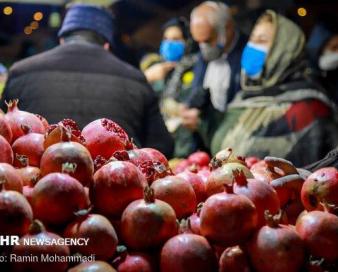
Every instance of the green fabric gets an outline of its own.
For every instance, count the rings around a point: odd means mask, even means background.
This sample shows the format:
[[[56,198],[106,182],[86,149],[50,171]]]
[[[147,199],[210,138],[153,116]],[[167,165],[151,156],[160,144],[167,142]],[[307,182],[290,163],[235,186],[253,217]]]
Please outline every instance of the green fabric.
[[[0,97],[1,97],[5,87],[5,83],[1,82],[0,83]]]

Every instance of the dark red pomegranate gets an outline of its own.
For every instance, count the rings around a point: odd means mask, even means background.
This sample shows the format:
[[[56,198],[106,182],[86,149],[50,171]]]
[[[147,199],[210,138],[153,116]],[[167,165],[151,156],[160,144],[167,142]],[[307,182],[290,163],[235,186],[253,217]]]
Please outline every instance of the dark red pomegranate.
[[[234,184],[233,189],[234,193],[239,195],[243,195],[249,198],[255,205],[258,217],[258,226],[262,226],[265,225],[265,218],[264,213],[266,209],[272,214],[277,214],[280,209],[280,203],[276,192],[271,185],[265,182],[254,179],[247,179],[244,174],[245,173],[238,171],[234,171]]]
[[[317,211],[313,211],[305,214],[298,219],[296,226],[296,230],[304,242],[310,254],[316,257],[323,258],[329,261],[338,261],[338,217],[334,215],[327,212]]]
[[[166,202],[172,206],[175,211],[177,218],[181,219],[192,214],[196,210],[197,202],[195,193],[191,184],[187,182],[183,179],[175,176],[168,176],[164,178],[156,180],[152,183],[151,187],[154,191],[155,195],[155,198]]]
[[[188,157],[188,160],[191,165],[196,165],[201,167],[206,166],[208,166],[210,161],[210,155],[209,157],[208,153],[202,151],[198,151],[192,154]]]
[[[113,161],[103,166],[95,173],[93,185],[90,194],[92,203],[96,211],[105,215],[119,218],[126,207],[133,201],[143,197],[143,189],[147,186],[147,182],[145,178],[138,168],[130,162],[118,161]]]
[[[66,172],[73,177],[79,181],[85,186],[90,185],[94,171],[94,165],[89,152],[84,146],[78,143],[74,142],[62,142],[53,145],[48,148],[43,154],[41,160],[40,167],[42,176],[45,176],[50,173],[57,172]]]
[[[20,159],[21,156],[25,156],[28,160],[28,165],[33,166],[39,167],[41,158],[44,151],[44,135],[36,133],[28,133],[28,134],[20,137],[12,144],[12,148],[15,155],[14,162],[14,166],[17,167],[25,167],[26,165],[21,162]]]
[[[22,272],[26,271],[43,272],[59,272],[67,270],[68,264],[66,261],[43,261],[42,257],[49,255],[51,256],[65,258],[70,255],[70,251],[67,245],[55,245],[55,242],[62,238],[57,234],[46,231],[42,223],[38,221],[34,221],[30,229],[30,233],[22,237],[19,241],[19,245],[14,245],[12,253],[19,257],[31,256],[33,261],[13,262],[13,272]],[[54,241],[54,244],[50,245],[46,245],[46,240]],[[36,240],[43,241],[42,245],[37,245]],[[28,245],[23,241],[33,241],[29,243],[32,245]]]
[[[230,163],[226,163],[219,167],[213,170],[209,176],[206,183],[206,190],[207,196],[211,196],[211,195],[219,193],[224,192],[224,186],[227,185],[231,185],[234,179],[233,172],[235,170],[243,171],[243,172],[247,178],[253,178],[253,176],[250,171],[247,167],[240,163],[234,162]]]
[[[79,253],[84,256],[88,256],[94,253],[96,260],[107,260],[113,256],[116,250],[118,239],[114,228],[107,218],[101,215],[97,214],[89,214],[89,211],[81,211],[77,214],[78,218],[67,226],[64,233],[64,237],[75,238],[82,238],[89,239],[88,244],[84,246],[74,246],[70,249],[75,253]]]
[[[315,210],[324,210],[323,203],[325,203],[332,206],[333,210],[332,208],[330,211],[338,213],[338,170],[333,167],[326,167],[318,170],[311,174],[304,183],[301,192],[301,196],[302,202],[305,208],[310,211]],[[336,210],[333,209],[336,208]]]
[[[85,262],[78,265],[68,270],[68,272],[117,272],[116,270],[107,263],[102,261],[95,261],[93,262]]]
[[[230,193],[223,192],[223,193],[216,194],[209,197],[203,205],[200,215],[201,227],[200,225],[201,234],[205,237],[212,243],[227,247],[244,243],[256,229],[258,221],[257,212],[255,206],[251,200],[245,196],[241,195],[237,195]],[[228,188],[229,192],[231,192],[231,188]]]
[[[116,123],[108,119],[100,119],[90,123],[82,130],[82,134],[85,139],[87,148],[91,154],[94,160],[98,155],[102,156],[107,159],[108,159],[113,155],[115,151],[128,149],[132,149],[132,144],[129,140],[127,133]]]
[[[248,245],[248,253],[255,271],[260,272],[274,271],[275,272],[299,272],[305,261],[305,250],[304,243],[295,230],[294,226],[288,225],[283,225],[279,224],[281,216],[281,214],[273,216],[266,212],[267,225],[258,230],[249,242]]]
[[[157,247],[160,246],[170,238],[174,236],[178,233],[178,226],[176,222],[176,217],[175,212],[171,206],[165,202],[155,198],[153,189],[146,187],[144,197],[144,199],[134,201],[127,206],[122,215],[121,224],[122,238],[128,247],[132,249],[139,250]]]
[[[21,177],[23,186],[33,186],[37,183],[40,178],[41,174],[40,169],[37,167],[27,166],[22,168],[16,169],[16,171],[19,175]]]
[[[32,198],[32,205],[35,217],[41,220],[46,224],[56,225],[60,225],[68,223],[75,217],[74,213],[80,210],[87,208],[87,197],[84,188],[80,182],[67,174],[55,173],[51,173],[39,180],[34,188]]]
[[[207,197],[206,192],[206,188],[205,184],[200,176],[190,171],[186,170],[183,172],[178,174],[177,177],[183,178],[186,182],[189,182],[192,186],[194,190],[196,196],[197,202],[198,203],[205,201],[206,197]]]
[[[21,136],[27,134],[27,132],[45,134],[45,129],[43,124],[38,117],[31,113],[24,111],[19,110],[17,106],[19,100],[14,100],[7,103],[8,109],[5,118],[7,122],[11,129],[13,136],[12,141],[14,141]]]
[[[158,161],[167,167],[169,167],[169,164],[167,159],[164,154],[163,154],[159,151],[157,149],[151,148],[142,148],[141,150],[147,153],[151,158],[151,160],[156,161]]]
[[[17,235],[21,236],[27,233],[30,225],[33,218],[33,213],[30,205],[22,194],[14,191],[8,191],[2,190],[0,193],[0,235]],[[2,184],[0,184],[0,188],[2,189]]]
[[[4,137],[7,141],[8,143],[12,143],[12,137],[13,137],[11,129],[8,123],[4,117],[4,115],[0,115],[0,135]]]
[[[9,190],[16,191],[22,193],[23,182],[20,176],[16,171],[16,169],[12,166],[6,163],[0,163],[0,181],[2,182],[2,186],[5,190]]]
[[[31,204],[32,202],[33,191],[34,187],[33,186],[25,185],[27,186],[23,186],[23,191],[22,193],[29,203]]]
[[[0,134],[0,151],[1,149],[0,156],[0,163],[5,163],[12,164],[13,162],[14,157],[12,149],[10,145],[6,139],[2,136]]]
[[[118,257],[115,258],[113,262],[114,267],[116,267],[119,272],[153,272],[157,271],[155,266],[154,261],[150,255],[144,253],[138,252],[134,252],[128,253],[127,248],[123,246],[119,246],[117,250],[118,252]]]
[[[217,260],[212,248],[208,242],[204,237],[198,235],[192,234],[180,234],[169,239],[164,245],[161,252],[161,259],[160,264],[161,268],[161,272],[173,272],[171,271],[180,272],[192,271],[197,272],[205,272],[209,271],[212,272],[217,271]]]
[[[247,257],[246,253],[238,246],[233,246],[235,247],[230,247],[224,250],[219,260],[219,272],[250,272],[250,268]]]

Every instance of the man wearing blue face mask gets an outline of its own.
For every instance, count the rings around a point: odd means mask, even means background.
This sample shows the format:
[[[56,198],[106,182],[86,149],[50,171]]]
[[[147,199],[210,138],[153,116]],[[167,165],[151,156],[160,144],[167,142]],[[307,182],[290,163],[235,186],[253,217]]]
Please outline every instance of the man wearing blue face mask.
[[[228,104],[234,97],[240,88],[240,65],[241,53],[246,43],[247,39],[236,29],[229,9],[225,4],[220,2],[206,1],[195,8],[191,14],[191,32],[194,39],[199,44],[200,52],[200,56],[199,60],[195,66],[195,75],[192,94],[186,102],[187,106],[182,110],[181,114],[184,126],[192,131],[197,131],[203,139],[205,145],[209,148],[210,137],[220,121],[221,114],[226,110]]]

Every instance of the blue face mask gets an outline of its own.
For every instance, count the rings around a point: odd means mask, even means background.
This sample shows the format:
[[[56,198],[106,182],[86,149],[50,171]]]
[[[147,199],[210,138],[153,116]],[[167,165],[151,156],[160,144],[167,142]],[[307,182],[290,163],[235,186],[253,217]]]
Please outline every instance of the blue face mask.
[[[170,40],[163,40],[160,47],[160,53],[162,57],[165,61],[169,61],[173,62],[178,61],[183,57],[185,50],[185,46],[184,42],[180,41]]]
[[[264,66],[267,56],[268,50],[266,47],[249,42],[248,42],[243,51],[241,61],[241,65],[242,69],[247,76],[251,78],[258,78],[261,74],[263,70]]]

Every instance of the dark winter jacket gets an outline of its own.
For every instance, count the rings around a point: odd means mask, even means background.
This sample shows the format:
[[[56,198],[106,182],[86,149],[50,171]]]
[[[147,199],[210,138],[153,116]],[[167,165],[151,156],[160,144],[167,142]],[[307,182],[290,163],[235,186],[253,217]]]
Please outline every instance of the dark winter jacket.
[[[118,59],[110,53],[97,45],[81,42],[76,42],[58,46],[51,50],[16,63],[10,70],[9,77],[1,102],[1,107],[4,111],[6,107],[4,102],[13,99],[19,99],[19,105],[20,109],[39,114],[45,117],[51,124],[66,118],[71,118],[78,122],[79,126],[83,128],[87,124],[96,119],[105,117],[111,119],[121,125],[136,142],[142,146],[153,147],[158,149],[168,156],[172,153],[173,141],[165,126],[159,111],[158,102],[154,93],[147,83],[142,73]]]

